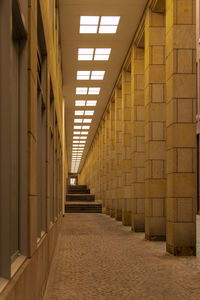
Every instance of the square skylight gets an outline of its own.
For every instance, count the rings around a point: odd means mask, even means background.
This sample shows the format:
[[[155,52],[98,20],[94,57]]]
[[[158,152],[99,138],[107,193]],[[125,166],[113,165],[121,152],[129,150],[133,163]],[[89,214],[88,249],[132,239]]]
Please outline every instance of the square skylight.
[[[81,136],[80,139],[82,140],[86,140],[87,138],[87,136]]]
[[[78,140],[79,138],[79,136],[73,136],[74,141],[75,140]]]
[[[75,124],[74,129],[78,130],[76,129],[81,129],[81,126],[76,126]]]
[[[81,100],[76,100],[75,102],[75,106],[85,106],[85,102],[87,101]]]
[[[96,48],[95,51],[94,60],[105,60],[105,61],[109,60],[110,52],[111,54],[111,48]]]
[[[98,25],[99,21],[99,16],[81,16],[80,19],[80,25]]]
[[[76,135],[80,135],[80,131],[74,131],[73,134]]]
[[[89,130],[90,128],[90,126],[84,125],[86,126],[82,126],[82,130]]]
[[[93,60],[93,58],[94,48],[79,48],[78,51],[78,60]]]
[[[84,113],[84,111],[78,110],[76,110],[75,113],[75,115],[82,116]]]
[[[117,26],[100,26],[99,31],[100,34],[115,34],[117,31]]]
[[[98,87],[90,87],[88,93],[90,95],[98,95],[100,92],[100,88]]]
[[[83,131],[82,130],[81,135],[88,135],[88,131]]]
[[[89,80],[90,78],[90,71],[77,71],[77,80]]]
[[[84,26],[80,26],[80,32],[79,30],[80,34],[96,34],[97,32],[98,26],[94,26],[90,25],[91,26],[82,25]]]
[[[80,19],[80,31],[79,29],[80,34],[97,34],[95,33],[105,34],[109,33],[114,34],[116,33],[118,25],[120,20],[120,16],[101,16],[101,20],[99,16],[81,16]]]
[[[97,101],[95,100],[89,100],[86,102],[86,106],[96,106]]]
[[[82,123],[83,119],[74,119],[74,123]]]
[[[100,25],[114,25],[118,26],[120,20],[120,16],[102,16],[101,18]]]
[[[92,71],[91,78],[91,80],[103,80],[104,79],[105,71]]]
[[[85,95],[87,94],[88,88],[86,87],[77,87],[76,90],[76,94]]]
[[[86,110],[84,114],[84,115],[91,116],[94,114],[94,110]]]
[[[83,123],[91,123],[92,121],[92,119],[83,119]]]
[[[80,141],[80,143],[84,144],[85,143],[87,142],[85,141]]]

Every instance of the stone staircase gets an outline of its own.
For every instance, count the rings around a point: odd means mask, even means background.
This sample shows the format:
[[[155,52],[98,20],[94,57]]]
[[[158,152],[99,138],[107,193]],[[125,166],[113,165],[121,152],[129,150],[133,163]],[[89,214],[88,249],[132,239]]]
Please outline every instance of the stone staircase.
[[[102,213],[102,205],[99,201],[95,201],[95,195],[91,194],[90,195],[90,190],[84,185],[69,185],[68,188],[68,194],[66,195],[65,212],[66,213]]]

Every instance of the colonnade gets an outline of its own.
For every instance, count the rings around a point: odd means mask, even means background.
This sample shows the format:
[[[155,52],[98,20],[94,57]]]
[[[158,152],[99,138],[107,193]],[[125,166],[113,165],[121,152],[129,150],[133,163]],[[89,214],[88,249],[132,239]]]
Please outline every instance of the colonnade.
[[[134,232],[145,232],[146,240],[166,240],[167,251],[175,255],[194,255],[196,250],[195,226],[196,202],[196,132],[195,127],[196,97],[195,16],[195,1],[157,0],[159,1],[150,1],[136,33],[131,47],[111,97],[96,134],[79,178],[79,183],[88,185],[97,198],[102,201],[107,214],[126,225],[131,226]]]

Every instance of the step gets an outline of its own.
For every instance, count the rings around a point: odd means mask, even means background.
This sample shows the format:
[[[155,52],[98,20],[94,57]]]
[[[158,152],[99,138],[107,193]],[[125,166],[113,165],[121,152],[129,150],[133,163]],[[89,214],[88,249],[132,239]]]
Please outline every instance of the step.
[[[89,202],[81,203],[83,202],[76,202],[72,203],[66,202],[65,207],[65,213],[102,213],[102,204],[98,202],[91,203]]]
[[[68,185],[67,187],[68,191],[69,189],[74,190],[83,190],[87,189],[87,186],[85,185]]]
[[[66,197],[66,201],[71,201],[75,202],[73,201],[93,202],[95,201],[95,195],[91,194],[67,194]]]
[[[68,189],[68,194],[90,194],[90,189],[78,190],[80,189]]]

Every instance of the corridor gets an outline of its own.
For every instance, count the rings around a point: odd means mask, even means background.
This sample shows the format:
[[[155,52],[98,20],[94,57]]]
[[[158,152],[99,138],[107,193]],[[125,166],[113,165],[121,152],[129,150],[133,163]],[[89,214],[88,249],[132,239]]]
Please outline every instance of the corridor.
[[[53,259],[44,300],[118,300],[185,300],[200,300],[200,261],[199,257],[175,257],[166,253],[165,246],[165,242],[153,242],[144,240],[144,233],[132,233],[129,226],[125,226],[104,214],[67,214],[63,220],[62,227]]]

